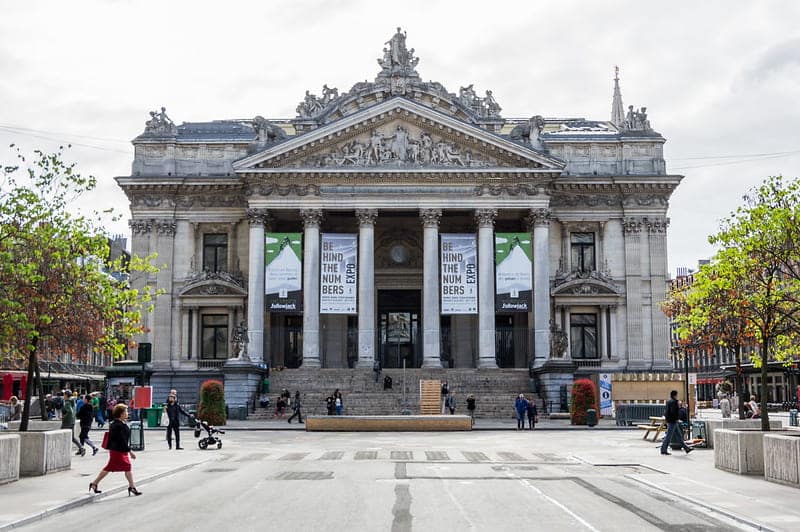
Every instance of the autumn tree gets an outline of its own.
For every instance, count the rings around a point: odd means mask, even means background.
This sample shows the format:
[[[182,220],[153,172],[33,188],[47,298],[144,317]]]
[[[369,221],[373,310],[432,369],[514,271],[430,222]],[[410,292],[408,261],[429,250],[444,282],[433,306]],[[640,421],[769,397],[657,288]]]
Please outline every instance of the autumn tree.
[[[122,271],[122,263],[109,260],[108,236],[103,231],[97,213],[92,218],[70,214],[68,207],[71,201],[94,188],[96,181],[77,172],[75,165],[63,162],[63,148],[51,155],[37,150],[31,162],[17,149],[18,165],[3,166],[0,193],[0,358],[25,359],[27,364],[28,376],[21,430],[27,430],[31,399],[41,347],[80,358],[93,351],[120,357],[126,353],[129,338],[143,332],[141,316],[157,293],[149,289],[138,291],[118,281],[103,270]],[[133,257],[127,267],[133,276],[155,270],[150,258]]]

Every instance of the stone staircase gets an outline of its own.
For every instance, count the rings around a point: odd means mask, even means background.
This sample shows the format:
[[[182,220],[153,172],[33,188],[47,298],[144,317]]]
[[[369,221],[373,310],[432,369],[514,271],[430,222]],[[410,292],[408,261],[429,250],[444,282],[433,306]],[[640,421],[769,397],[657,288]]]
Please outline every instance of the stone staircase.
[[[258,407],[255,412],[248,415],[248,420],[262,420],[273,419],[274,407],[282,389],[288,389],[293,397],[296,389],[301,392],[304,415],[327,415],[325,400],[337,388],[343,393],[344,415],[397,415],[406,411],[413,415],[420,414],[420,381],[431,380],[447,380],[451,391],[455,393],[458,414],[467,414],[466,398],[471,392],[476,398],[476,417],[498,419],[514,417],[514,401],[519,393],[524,393],[530,399],[533,395],[541,415],[544,411],[540,397],[529,392],[530,386],[528,371],[524,369],[448,369],[433,368],[405,370],[405,406],[403,394],[403,369],[386,369],[376,384],[374,372],[370,369],[332,369],[301,368],[270,372],[270,398],[273,404],[268,408]],[[388,375],[393,379],[393,388],[388,390],[383,390],[383,378]],[[440,397],[436,400],[439,407],[437,413],[441,411]],[[438,393],[438,385],[433,390]]]

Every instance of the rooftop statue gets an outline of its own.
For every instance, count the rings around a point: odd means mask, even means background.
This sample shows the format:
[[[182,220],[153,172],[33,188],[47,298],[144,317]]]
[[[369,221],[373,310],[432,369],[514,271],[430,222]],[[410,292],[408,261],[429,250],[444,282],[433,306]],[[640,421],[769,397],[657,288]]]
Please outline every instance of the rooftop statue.
[[[167,116],[165,107],[161,107],[160,111],[150,111],[150,119],[146,121],[145,134],[156,135],[177,135],[177,128],[172,120]]]
[[[634,105],[629,105],[623,129],[629,131],[635,131],[652,132],[652,129],[646,113],[647,109],[646,107],[641,107],[638,111],[634,110]]]
[[[527,123],[521,124],[514,127],[510,133],[510,139],[520,142],[524,142],[531,145],[535,149],[540,150],[544,149],[540,137],[545,125],[544,119],[539,115],[535,115],[529,119]]]
[[[408,49],[406,46],[406,32],[402,32],[399,26],[396,32],[389,41],[383,43],[389,46],[383,48],[383,57],[377,61],[383,69],[381,74],[385,75],[390,74],[397,74],[416,77],[415,68],[420,60],[414,57],[414,49]]]
[[[256,116],[253,120],[253,127],[256,133],[256,141],[260,143],[272,143],[283,139],[287,136],[283,129],[267,120],[261,116]]]

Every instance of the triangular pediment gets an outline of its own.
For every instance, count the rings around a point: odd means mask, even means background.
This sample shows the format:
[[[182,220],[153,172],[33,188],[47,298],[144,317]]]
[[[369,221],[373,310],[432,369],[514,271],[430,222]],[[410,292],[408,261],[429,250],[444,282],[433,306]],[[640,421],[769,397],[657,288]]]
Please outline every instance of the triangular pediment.
[[[564,166],[563,162],[538,151],[403,98],[397,97],[285,141],[239,161],[233,165],[236,173],[267,173],[294,169],[342,170],[373,172],[406,170],[451,169],[480,171],[490,169],[522,169],[528,172],[549,174],[560,173]]]

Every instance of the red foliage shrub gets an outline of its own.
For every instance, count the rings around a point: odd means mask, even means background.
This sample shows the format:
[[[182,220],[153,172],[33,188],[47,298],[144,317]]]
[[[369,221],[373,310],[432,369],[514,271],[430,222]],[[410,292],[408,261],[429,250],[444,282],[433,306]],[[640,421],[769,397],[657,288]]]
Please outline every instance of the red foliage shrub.
[[[595,397],[595,385],[590,379],[579,379],[573,383],[570,407],[571,423],[575,425],[582,425],[586,424],[586,411],[589,409],[596,409]]]
[[[208,380],[201,385],[200,396],[200,400],[197,413],[198,419],[205,421],[212,425],[225,425],[226,418],[223,383],[216,380]]]

